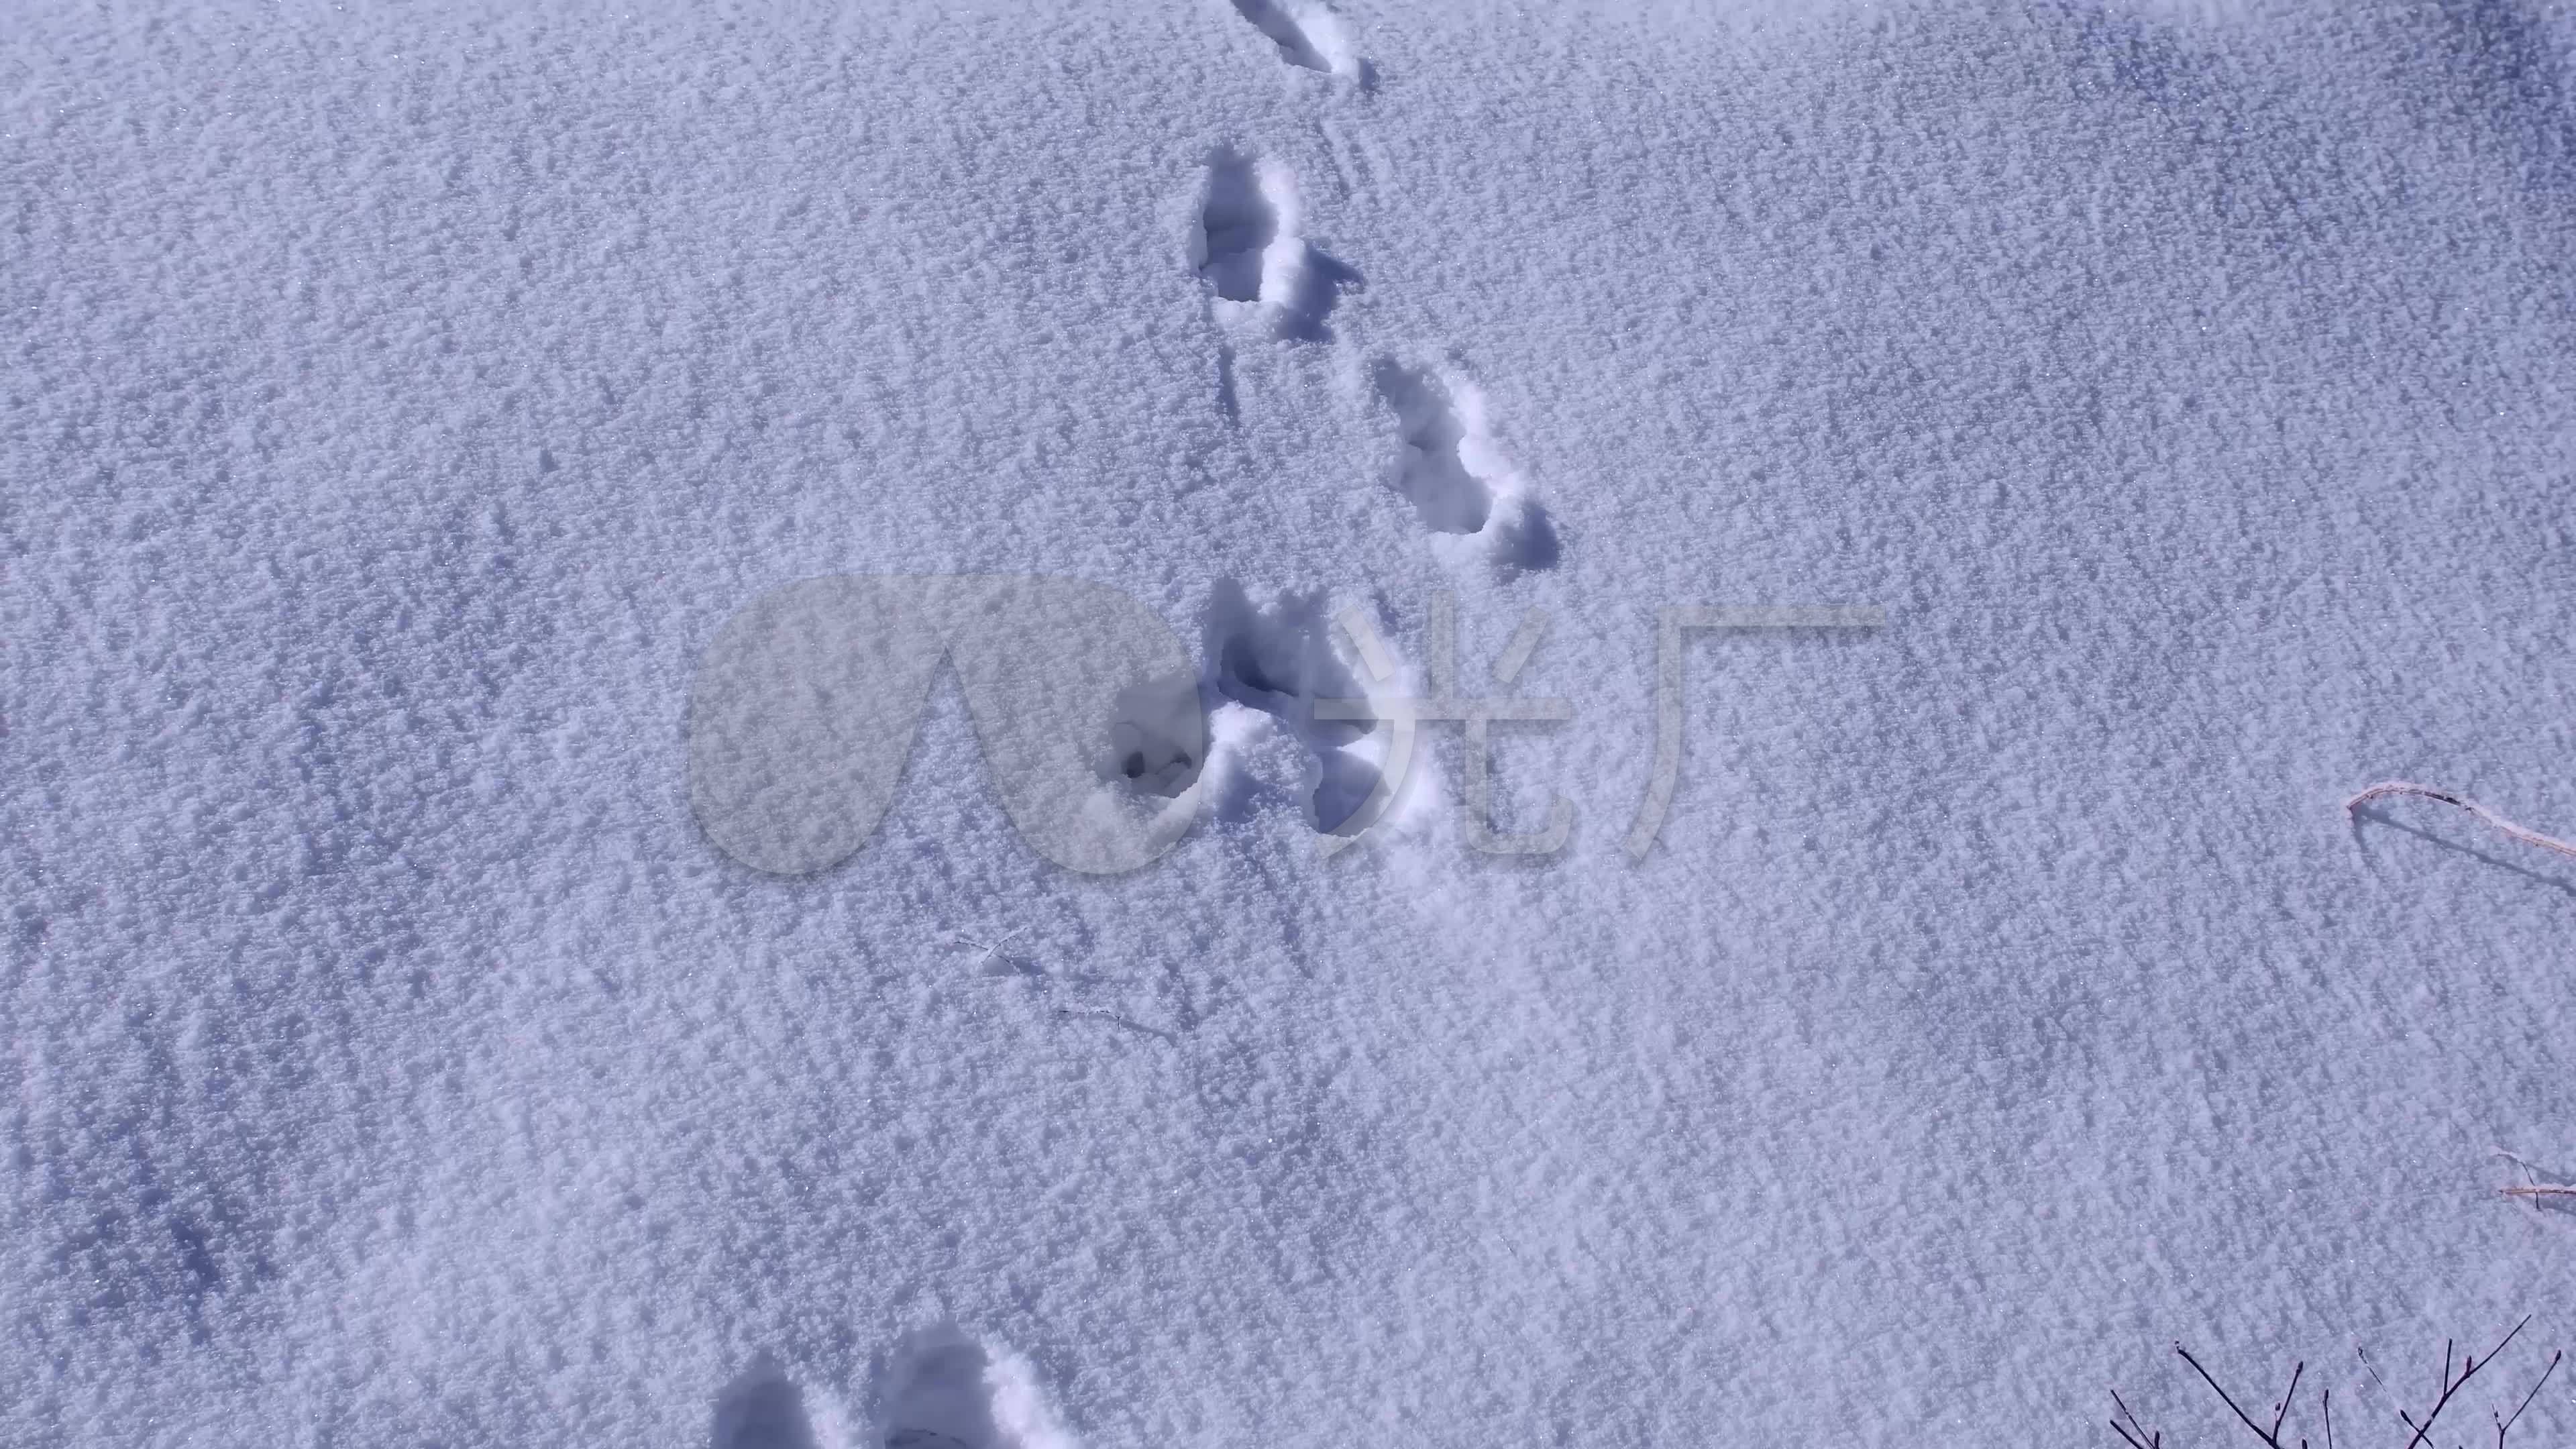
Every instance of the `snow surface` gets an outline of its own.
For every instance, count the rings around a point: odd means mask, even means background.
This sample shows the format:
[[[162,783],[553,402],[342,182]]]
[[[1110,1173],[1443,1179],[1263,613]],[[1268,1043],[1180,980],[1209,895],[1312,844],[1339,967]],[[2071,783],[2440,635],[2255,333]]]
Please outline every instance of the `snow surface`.
[[[876,1446],[2103,1443],[2112,1384],[2181,1445],[2230,1430],[2168,1351],[2181,1336],[2263,1398],[2291,1358],[2385,1426],[2350,1344],[2420,1380],[2441,1337],[2576,1336],[2576,1220],[2502,1201],[2496,1146],[2576,1169],[2576,872],[2421,801],[2348,822],[2342,796],[2390,776],[2461,790],[2544,832],[2576,831],[2576,38],[2555,0],[1740,5],[1111,0],[1065,5],[28,3],[0,24],[0,883],[9,925],[0,990],[0,1444]],[[1063,574],[1124,590],[1196,650],[1214,711],[1199,830],[1148,869],[1097,879],[1041,859],[997,803],[956,687],[939,687],[898,803],[843,866],[786,879],[726,859],[691,817],[687,719],[700,653],[748,600],[799,578],[953,572]],[[1457,726],[1433,725],[1412,794],[1358,847],[1322,849],[1386,762],[1311,706],[1368,679],[1329,621],[1355,607],[1418,686],[1438,591],[1456,594],[1459,689],[1477,692],[1528,609],[1548,626],[1510,692],[1570,701],[1572,723],[1494,728],[1508,829],[1572,802],[1572,845],[1535,862],[1466,849]],[[1622,844],[1653,770],[1659,609],[1883,606],[1884,629],[1698,638],[1688,646],[1688,745],[1669,820],[1641,863]],[[2563,1378],[2515,1441],[2576,1435]]]

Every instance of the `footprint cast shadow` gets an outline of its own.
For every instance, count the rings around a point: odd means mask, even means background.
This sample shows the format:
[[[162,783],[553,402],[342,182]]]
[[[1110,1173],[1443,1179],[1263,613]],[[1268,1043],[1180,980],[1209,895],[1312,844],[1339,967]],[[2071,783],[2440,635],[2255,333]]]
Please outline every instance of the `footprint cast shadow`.
[[[722,1391],[716,1401],[710,1442],[713,1449],[820,1449],[802,1391],[786,1377],[773,1358],[763,1355]]]
[[[1029,1364],[1006,1350],[998,1352],[949,1324],[905,1334],[883,1362],[877,1381],[882,1449],[1073,1449],[1076,1438],[1055,1418]]]
[[[1230,0],[1237,14],[1277,45],[1284,60],[1296,67],[1328,75],[1344,69],[1331,51],[1339,49],[1338,27],[1327,11],[1310,4],[1293,4],[1280,0]]]
[[[1329,342],[1333,334],[1327,323],[1344,290],[1362,288],[1366,281],[1357,270],[1302,240],[1284,275],[1273,331],[1282,340],[1305,342]]]

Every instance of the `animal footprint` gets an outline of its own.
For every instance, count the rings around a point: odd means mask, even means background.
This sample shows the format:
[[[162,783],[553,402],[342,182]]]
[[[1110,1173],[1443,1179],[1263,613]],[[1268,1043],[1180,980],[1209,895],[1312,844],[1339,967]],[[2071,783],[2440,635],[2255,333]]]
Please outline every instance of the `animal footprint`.
[[[1095,768],[1102,780],[1122,780],[1137,793],[1176,799],[1196,781],[1203,761],[1206,720],[1194,677],[1184,672],[1137,681],[1115,695],[1106,748],[1095,757]]]
[[[1366,826],[1363,809],[1379,786],[1380,771],[1373,761],[1352,748],[1376,727],[1371,719],[1337,719],[1316,707],[1320,701],[1366,699],[1364,689],[1332,648],[1322,597],[1288,595],[1266,610],[1256,609],[1238,584],[1221,582],[1208,607],[1203,636],[1210,691],[1220,700],[1268,717],[1304,761],[1306,819],[1319,833],[1338,834]],[[1229,730],[1212,723],[1212,736],[1228,757],[1218,762],[1219,790],[1238,786],[1243,757],[1260,752],[1259,741],[1237,739],[1227,751]],[[1219,816],[1240,813],[1234,801],[1218,800]]]
[[[1312,0],[1230,0],[1237,13],[1276,44],[1287,63],[1315,72],[1343,76],[1362,75],[1364,64],[1353,55],[1339,17],[1327,7]]]
[[[1486,428],[1483,395],[1467,380],[1427,368],[1414,368],[1382,355],[1371,365],[1371,381],[1378,396],[1395,415],[1401,448],[1393,473],[1393,485],[1412,503],[1423,526],[1437,533],[1480,536],[1487,542],[1497,569],[1507,575],[1553,567],[1560,550],[1553,526]]]
[[[802,1394],[771,1358],[764,1355],[719,1395],[714,1410],[712,1449],[817,1449],[818,1440]]]
[[[1266,185],[1257,163],[1231,148],[1218,150],[1209,161],[1201,199],[1200,226],[1192,250],[1192,263],[1221,299],[1241,303],[1260,301],[1265,260],[1280,231],[1280,203],[1273,183]]]
[[[1264,317],[1278,338],[1301,341],[1329,340],[1327,321],[1344,288],[1361,284],[1359,273],[1305,241],[1299,234],[1294,182],[1283,168],[1222,147],[1211,157],[1204,177],[1197,224],[1189,241],[1190,261],[1226,313]]]
[[[950,1326],[908,1334],[895,1348],[882,1380],[880,1393],[884,1449],[1078,1449],[1078,1441],[1055,1420],[1029,1364],[1012,1353],[996,1351]]]

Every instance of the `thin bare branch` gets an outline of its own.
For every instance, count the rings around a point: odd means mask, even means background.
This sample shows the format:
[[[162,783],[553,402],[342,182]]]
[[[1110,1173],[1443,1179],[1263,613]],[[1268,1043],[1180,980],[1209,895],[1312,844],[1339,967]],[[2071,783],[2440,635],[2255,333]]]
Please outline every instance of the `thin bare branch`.
[[[2462,1372],[2456,1380],[2449,1379],[2450,1343],[2446,1339],[2445,1373],[2446,1385],[2423,1424],[2415,1427],[2415,1433],[2403,1449],[2409,1449],[2428,1440],[2430,1430],[2456,1392],[2505,1349],[2529,1321],[2527,1315],[2510,1330],[2484,1360],[2471,1356],[2464,1360]]]
[[[2115,1388],[2111,1393],[2120,1414],[2111,1421],[2111,1425],[2133,1449],[2160,1449],[2160,1434],[2146,1430]],[[2126,1418],[2129,1427],[2122,1427],[2121,1418]]]
[[[2304,1367],[2303,1360],[2295,1363],[2293,1373],[2283,1399],[2277,1405],[2271,1431],[2265,1438],[2277,1447],[2279,1431],[2294,1400],[2296,1388]]]
[[[2374,1365],[2369,1359],[2366,1352],[2356,1340],[2354,1345],[2357,1355],[2372,1379],[2393,1402],[2396,1396],[2390,1391]]]
[[[2276,1438],[2261,1427],[2242,1409],[2232,1397],[2178,1341],[2174,1349],[2212,1390],[2217,1393],[2248,1429],[2273,1449],[2279,1449]]]
[[[2511,1163],[2519,1169],[2524,1177],[2522,1183],[2499,1189],[2504,1196],[2534,1198],[2576,1196],[2576,1184],[2544,1182],[2537,1166],[2516,1154],[2499,1147],[2492,1149],[2493,1155]]]
[[[2497,1443],[2500,1449],[2504,1446],[2506,1434],[2537,1395],[2559,1365],[2563,1356],[2563,1350],[2554,1351],[2549,1363],[2527,1394],[2511,1415],[2501,1417],[2497,1429]]]
[[[2451,1402],[2516,1341],[2532,1319],[2527,1314],[2504,1333],[2486,1355],[2464,1352],[2457,1339],[2446,1339],[2438,1394],[2420,1422],[2402,1404],[2394,1407],[2395,1415],[2411,1434],[2400,1449],[2440,1449],[2432,1433]],[[2268,1429],[2251,1415],[2188,1348],[2176,1340],[2174,1352],[2256,1438],[2271,1449],[2288,1449],[2282,1436],[2296,1406],[2298,1388],[2304,1380],[2304,1360],[2295,1363]],[[2508,1415],[2500,1409],[2491,1411],[2497,1449],[2505,1449],[2509,1432],[2539,1396],[2566,1357],[2563,1350],[2554,1352],[2538,1377]],[[2160,1436],[2146,1430],[2116,1389],[2111,1394],[2118,1413],[2110,1422],[2128,1449],[2162,1449]],[[2331,1386],[2321,1386],[2318,1393],[2325,1449],[2336,1449]],[[2394,1402],[2395,1396],[2365,1348],[2356,1340],[2354,1350],[2373,1383]],[[2304,1434],[2295,1440],[2297,1449],[2310,1449]]]
[[[2368,786],[2344,802],[2348,815],[2375,799],[2391,796],[2411,796],[2429,799],[2465,810],[2501,833],[2522,842],[2576,859],[2576,844],[2545,835],[2508,820],[2475,801],[2459,795],[2406,781],[2385,781]]]

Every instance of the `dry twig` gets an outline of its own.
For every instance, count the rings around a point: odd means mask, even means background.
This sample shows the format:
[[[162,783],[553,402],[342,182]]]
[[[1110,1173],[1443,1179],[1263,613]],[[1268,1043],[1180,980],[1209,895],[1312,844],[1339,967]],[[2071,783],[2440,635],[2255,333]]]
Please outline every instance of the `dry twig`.
[[[2433,1446],[2432,1429],[2449,1404],[2468,1383],[2507,1349],[2530,1320],[2527,1316],[2504,1335],[2487,1356],[2459,1355],[2455,1341],[2446,1341],[2440,1383],[2433,1403],[2420,1422],[2402,1406],[2395,1409],[2399,1421],[2412,1433],[2401,1449]],[[2189,1350],[2177,1342],[2174,1351],[2267,1449],[2309,1449],[2307,1438],[2286,1441],[2283,1437],[2304,1371],[2304,1361],[2294,1366],[2282,1399],[2275,1404],[2269,1427],[2249,1413]],[[2109,1422],[2129,1449],[2163,1449],[2161,1434],[2147,1430],[2115,1389],[2112,1396],[2119,1413]],[[2563,1355],[2554,1353],[2539,1377],[2511,1414],[2493,1411],[2497,1449],[2504,1449],[2508,1433],[2559,1366]],[[2319,1401],[2327,1449],[2334,1449],[2331,1389],[2320,1389]],[[2389,1387],[2357,1343],[2355,1349],[2372,1380],[2386,1393]]]
[[[2497,1443],[2501,1448],[2508,1432],[2559,1365],[2563,1356],[2563,1350],[2554,1351],[2547,1367],[2510,1416],[2497,1414]]]
[[[2512,839],[2576,859],[2576,844],[2540,833],[2506,819],[2473,800],[2424,785],[2403,781],[2385,781],[2368,786],[2344,802],[2348,816],[2373,800],[2393,796],[2411,796],[2424,798],[2465,810]]]
[[[2484,1360],[2471,1355],[2463,1357],[2463,1370],[2455,1380],[2450,1375],[2453,1342],[2446,1339],[2443,1389],[2420,1427],[2402,1410],[2398,1410],[2400,1419],[2415,1431],[2404,1449],[2414,1449],[2415,1445],[2426,1442],[2433,1425],[2456,1392],[2507,1347],[2529,1320],[2528,1315],[2511,1329]]]
[[[2526,1180],[2522,1184],[2506,1186],[2498,1190],[2505,1196],[2534,1200],[2548,1198],[2576,1198],[2576,1184],[2560,1183],[2544,1183],[2539,1180],[2539,1170],[2531,1163],[2510,1152],[2499,1148],[2494,1150],[2494,1155],[2506,1159],[2522,1169]]]

